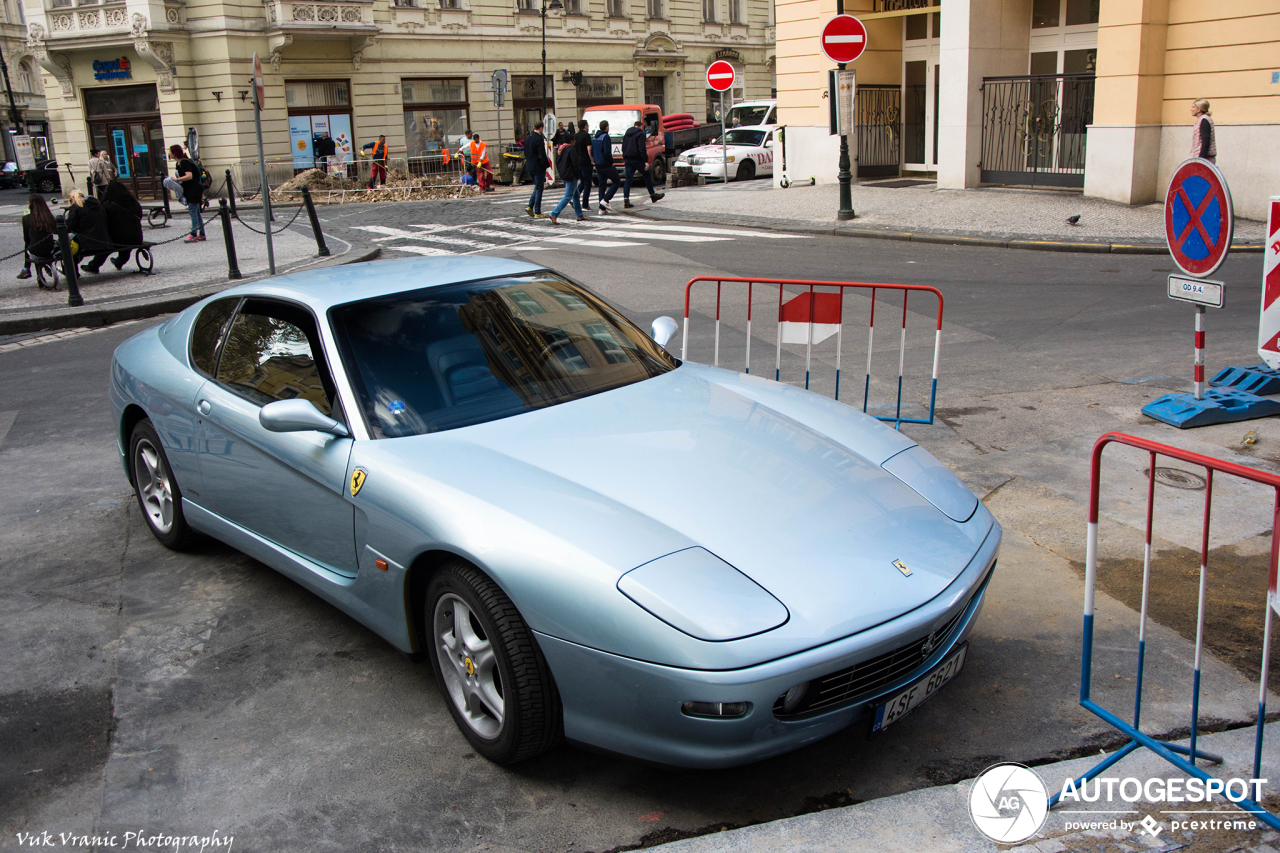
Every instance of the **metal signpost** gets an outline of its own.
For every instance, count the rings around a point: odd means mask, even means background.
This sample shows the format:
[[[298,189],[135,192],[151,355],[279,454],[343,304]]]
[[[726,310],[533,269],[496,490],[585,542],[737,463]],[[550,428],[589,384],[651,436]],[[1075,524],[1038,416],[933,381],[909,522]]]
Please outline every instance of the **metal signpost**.
[[[505,94],[508,84],[508,72],[504,69],[498,69],[493,72],[492,81],[494,96],[494,106],[500,110],[504,106],[505,100]],[[498,122],[498,158],[502,157],[501,119]]]
[[[860,20],[853,16],[844,14],[844,0],[837,0],[837,15],[824,26],[821,39],[822,48],[827,57],[837,63],[839,73],[845,72],[847,63],[855,61],[865,50],[867,43],[867,35],[865,27]],[[837,219],[846,220],[854,218],[855,213],[852,207],[851,192],[852,176],[847,134],[843,132],[840,136],[839,178],[840,188],[840,207]]]
[[[724,108],[724,92],[732,88],[736,79],[736,72],[734,68],[728,61],[718,60],[709,65],[706,72],[706,79],[707,87],[719,93],[722,128],[721,138],[722,144],[722,164],[724,180],[727,185],[729,179],[727,165],[727,134],[728,130],[727,115]]]
[[[253,53],[253,79],[255,106],[254,113],[260,176],[260,186],[264,215],[263,219],[265,232],[270,276],[276,274],[271,231],[270,187],[267,183],[260,116],[265,104],[265,87],[261,60],[257,52]]]
[[[1157,420],[1182,428],[1244,420],[1280,413],[1280,403],[1231,385],[1256,384],[1255,368],[1230,368],[1215,378],[1216,387],[1206,391],[1204,308],[1222,308],[1225,300],[1225,283],[1207,278],[1222,266],[1230,249],[1234,228],[1234,215],[1229,187],[1218,168],[1207,160],[1192,158],[1179,165],[1170,182],[1165,201],[1166,239],[1172,259],[1183,273],[1167,277],[1167,296],[1196,306],[1195,333],[1194,394],[1178,393],[1165,395],[1143,407],[1143,413]],[[1228,374],[1236,374],[1236,379],[1227,379]]]

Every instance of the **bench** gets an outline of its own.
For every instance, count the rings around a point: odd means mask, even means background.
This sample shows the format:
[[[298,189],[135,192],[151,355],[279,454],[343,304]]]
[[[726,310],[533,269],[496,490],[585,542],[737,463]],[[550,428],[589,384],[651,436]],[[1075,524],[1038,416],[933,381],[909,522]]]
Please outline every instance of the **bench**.
[[[61,267],[63,262],[59,246],[55,242],[53,251],[50,256],[29,255],[36,273],[37,285],[40,289],[59,290],[63,276]],[[154,258],[151,250],[157,243],[144,241],[141,245],[128,247],[140,273],[146,275],[151,274],[154,268]],[[83,259],[86,255],[98,254],[82,245],[79,257]],[[112,244],[111,255],[121,251],[126,247]],[[83,273],[78,270],[76,275],[83,278]]]

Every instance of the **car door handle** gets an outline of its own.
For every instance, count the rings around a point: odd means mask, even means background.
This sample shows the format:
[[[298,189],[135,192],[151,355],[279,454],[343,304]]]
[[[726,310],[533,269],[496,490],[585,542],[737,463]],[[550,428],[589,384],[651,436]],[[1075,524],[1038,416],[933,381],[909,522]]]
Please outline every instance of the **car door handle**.
[[[208,415],[211,411],[211,404],[206,400],[200,400],[197,407],[199,412],[203,415]]]

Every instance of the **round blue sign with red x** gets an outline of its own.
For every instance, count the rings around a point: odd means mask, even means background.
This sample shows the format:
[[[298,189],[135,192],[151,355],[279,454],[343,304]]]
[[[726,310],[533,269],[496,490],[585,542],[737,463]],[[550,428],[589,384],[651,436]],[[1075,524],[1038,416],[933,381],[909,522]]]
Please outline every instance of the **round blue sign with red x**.
[[[1182,271],[1190,275],[1200,277],[1211,275],[1225,260],[1232,240],[1234,225],[1232,201],[1225,179],[1215,165],[1206,160],[1195,158],[1183,162],[1173,175],[1166,197],[1165,208],[1166,239],[1173,259]]]

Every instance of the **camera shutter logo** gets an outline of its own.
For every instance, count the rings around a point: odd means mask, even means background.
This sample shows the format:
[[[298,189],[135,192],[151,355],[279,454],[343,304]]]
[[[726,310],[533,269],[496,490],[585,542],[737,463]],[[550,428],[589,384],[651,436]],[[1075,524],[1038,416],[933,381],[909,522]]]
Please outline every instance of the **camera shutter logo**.
[[[1005,844],[1018,843],[1035,835],[1043,825],[1048,812],[1047,790],[1041,778],[1031,769],[1017,763],[1002,763],[989,768],[976,778],[970,793],[970,814],[976,828],[992,841]]]

